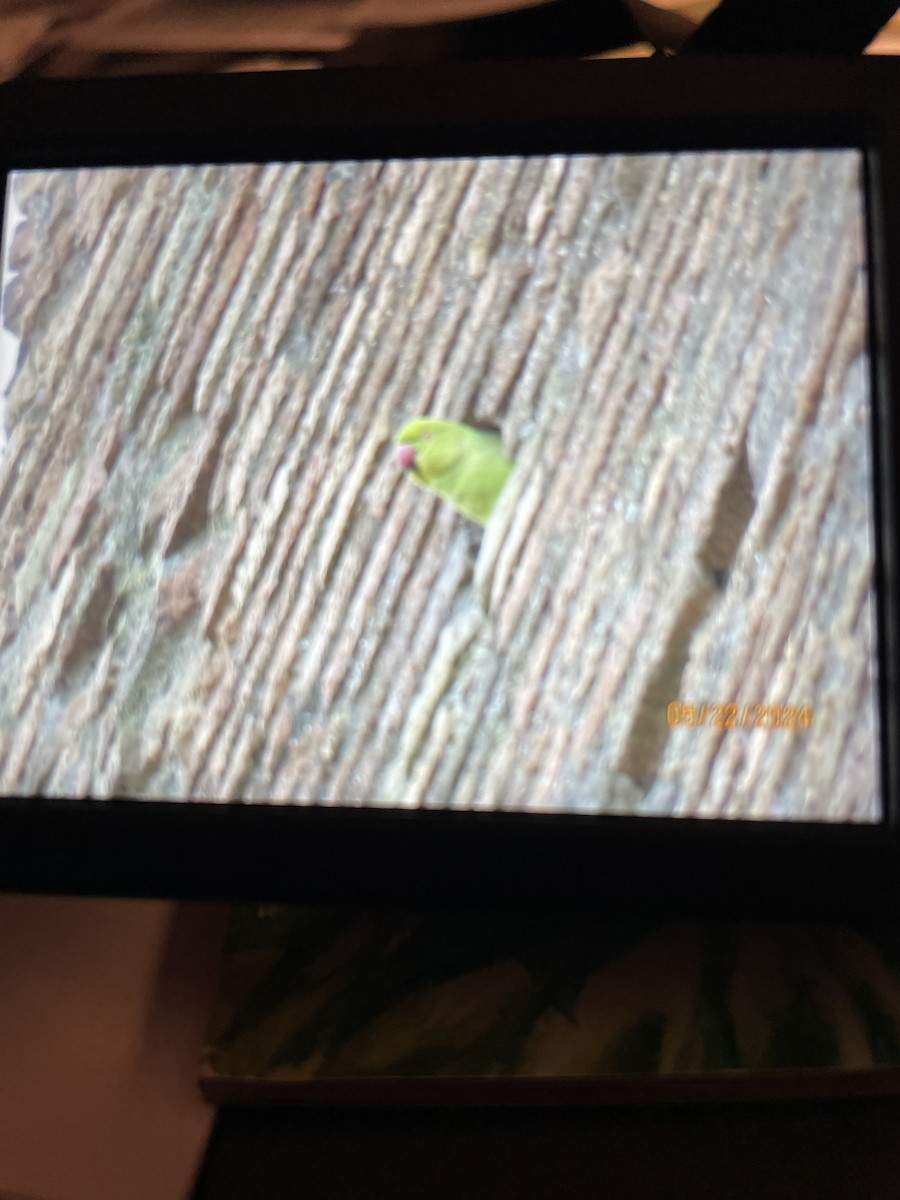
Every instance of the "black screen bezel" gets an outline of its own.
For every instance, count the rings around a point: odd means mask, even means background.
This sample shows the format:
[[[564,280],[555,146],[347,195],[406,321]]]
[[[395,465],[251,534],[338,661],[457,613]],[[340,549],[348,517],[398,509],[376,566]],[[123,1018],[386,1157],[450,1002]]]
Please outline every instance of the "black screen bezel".
[[[415,903],[549,902],[557,900],[698,915],[840,918],[900,911],[897,760],[898,514],[892,487],[898,455],[895,413],[900,402],[900,123],[891,100],[900,94],[900,64],[890,60],[657,59],[637,62],[448,65],[438,68],[107,80],[20,81],[0,87],[0,186],[14,168],[579,152],[860,147],[866,160],[873,378],[884,822],[870,826],[500,813],[404,812],[228,804],[0,799],[0,887],[7,890],[224,899]]]

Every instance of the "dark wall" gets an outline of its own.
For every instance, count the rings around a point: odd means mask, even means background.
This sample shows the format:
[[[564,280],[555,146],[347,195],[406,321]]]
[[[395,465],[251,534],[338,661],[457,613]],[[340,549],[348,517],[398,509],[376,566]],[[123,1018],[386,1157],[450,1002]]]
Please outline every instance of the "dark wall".
[[[224,1109],[221,1114],[194,1200],[383,1200],[572,1200],[583,1196],[606,1200],[636,1200],[650,1197],[683,1200],[895,1200],[900,1192],[900,1100],[889,1099],[749,1105],[571,1109]]]

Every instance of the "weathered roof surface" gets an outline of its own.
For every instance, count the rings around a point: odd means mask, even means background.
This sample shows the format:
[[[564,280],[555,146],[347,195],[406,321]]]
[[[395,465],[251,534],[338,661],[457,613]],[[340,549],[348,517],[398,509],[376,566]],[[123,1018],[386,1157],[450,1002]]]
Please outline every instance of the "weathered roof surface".
[[[833,153],[674,157],[123,170],[18,175],[11,194],[23,218],[12,240],[4,322],[22,341],[6,407],[7,443],[0,478],[0,786],[6,791],[232,798],[870,819],[877,813],[864,242],[856,159]],[[399,476],[390,437],[406,419],[424,412],[496,423],[518,467],[485,533]],[[668,724],[668,704],[736,702],[738,724],[755,721],[754,704],[811,706],[810,729],[714,729],[709,707],[701,729]]]

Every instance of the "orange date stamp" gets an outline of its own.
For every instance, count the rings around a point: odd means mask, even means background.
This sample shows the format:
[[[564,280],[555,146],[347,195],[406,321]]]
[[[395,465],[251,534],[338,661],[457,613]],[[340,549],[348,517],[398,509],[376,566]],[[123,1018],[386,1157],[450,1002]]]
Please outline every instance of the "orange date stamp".
[[[814,708],[809,705],[798,706],[777,704],[721,702],[688,703],[681,701],[671,701],[667,707],[667,720],[670,727],[702,728],[706,727],[720,730],[755,729],[808,731],[813,725]]]

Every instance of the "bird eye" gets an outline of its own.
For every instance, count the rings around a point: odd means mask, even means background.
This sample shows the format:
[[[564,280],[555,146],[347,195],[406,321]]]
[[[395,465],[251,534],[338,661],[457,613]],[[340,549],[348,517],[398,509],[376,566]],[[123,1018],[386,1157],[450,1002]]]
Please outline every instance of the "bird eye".
[[[425,431],[420,434],[420,440],[429,440],[432,436],[431,431]]]

